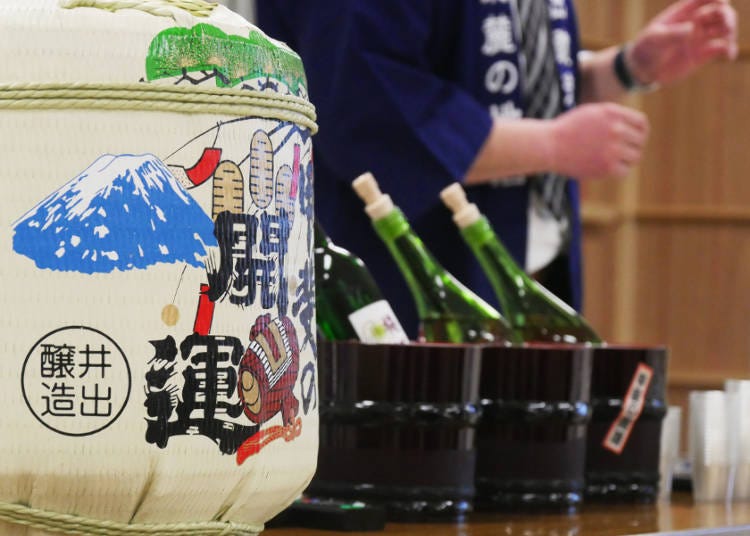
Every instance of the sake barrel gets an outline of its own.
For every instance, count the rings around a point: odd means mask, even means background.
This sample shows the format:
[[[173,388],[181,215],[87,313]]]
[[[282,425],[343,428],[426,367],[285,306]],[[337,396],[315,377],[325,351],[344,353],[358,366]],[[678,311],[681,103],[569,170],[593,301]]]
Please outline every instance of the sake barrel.
[[[475,430],[480,417],[479,387],[482,349],[477,345],[421,343],[403,344],[362,344],[352,341],[321,342],[319,350],[320,392],[320,450],[317,473],[306,493],[314,497],[334,497],[347,501],[362,501],[385,506],[388,520],[415,522],[460,520],[473,509],[476,454]]]
[[[255,534],[305,488],[314,473],[318,438],[315,350],[311,137],[317,129],[299,56],[226,8],[198,0],[5,0],[0,3],[0,135],[3,151],[0,241],[2,252],[0,402],[0,534]]]

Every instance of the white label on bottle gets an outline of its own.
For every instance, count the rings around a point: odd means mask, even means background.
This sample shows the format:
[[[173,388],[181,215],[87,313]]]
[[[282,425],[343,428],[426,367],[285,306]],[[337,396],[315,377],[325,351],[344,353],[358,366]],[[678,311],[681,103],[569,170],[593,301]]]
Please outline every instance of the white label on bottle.
[[[409,342],[408,338],[387,300],[378,300],[350,314],[348,318],[361,342],[385,344],[404,343]]]

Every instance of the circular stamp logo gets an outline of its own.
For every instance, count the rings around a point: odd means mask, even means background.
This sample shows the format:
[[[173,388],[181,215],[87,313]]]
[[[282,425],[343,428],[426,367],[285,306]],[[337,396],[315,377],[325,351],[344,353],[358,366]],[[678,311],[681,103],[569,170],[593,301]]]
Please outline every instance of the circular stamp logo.
[[[123,411],[127,403],[131,387],[131,375],[126,356],[114,340],[100,331],[86,326],[69,326],[50,332],[35,343],[26,356],[22,371],[22,391],[28,408],[39,422],[51,430],[67,436],[87,436],[101,431],[113,423]]]

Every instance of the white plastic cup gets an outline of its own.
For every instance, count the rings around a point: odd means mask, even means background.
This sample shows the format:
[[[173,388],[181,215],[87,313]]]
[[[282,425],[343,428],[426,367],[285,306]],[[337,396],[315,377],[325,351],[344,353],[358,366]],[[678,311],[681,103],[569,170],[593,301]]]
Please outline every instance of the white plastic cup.
[[[728,379],[725,383],[725,389],[729,398],[729,410],[728,419],[730,432],[729,437],[729,445],[731,462],[733,467],[732,478],[733,501],[745,501],[750,499],[750,380]]]
[[[675,465],[679,455],[682,408],[678,406],[670,406],[667,411],[662,427],[661,433],[660,454],[660,480],[659,497],[663,500],[668,500],[671,495],[672,483]]]
[[[693,489],[693,496],[696,501],[722,501],[731,500],[730,489],[730,479],[731,467],[727,420],[727,394],[723,391],[714,390],[710,391],[691,391],[689,397],[690,416],[689,423],[689,448],[692,467]]]

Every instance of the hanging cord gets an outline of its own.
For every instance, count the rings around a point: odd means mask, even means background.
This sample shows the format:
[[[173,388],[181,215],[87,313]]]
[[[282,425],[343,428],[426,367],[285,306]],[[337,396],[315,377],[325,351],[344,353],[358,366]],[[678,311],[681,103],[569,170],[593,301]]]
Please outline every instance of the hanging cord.
[[[163,524],[129,524],[95,519],[69,514],[65,514],[14,504],[0,502],[0,521],[5,521],[16,525],[43,530],[53,533],[80,536],[233,536],[255,536],[263,530],[263,526],[239,523],[210,521],[206,522]]]

